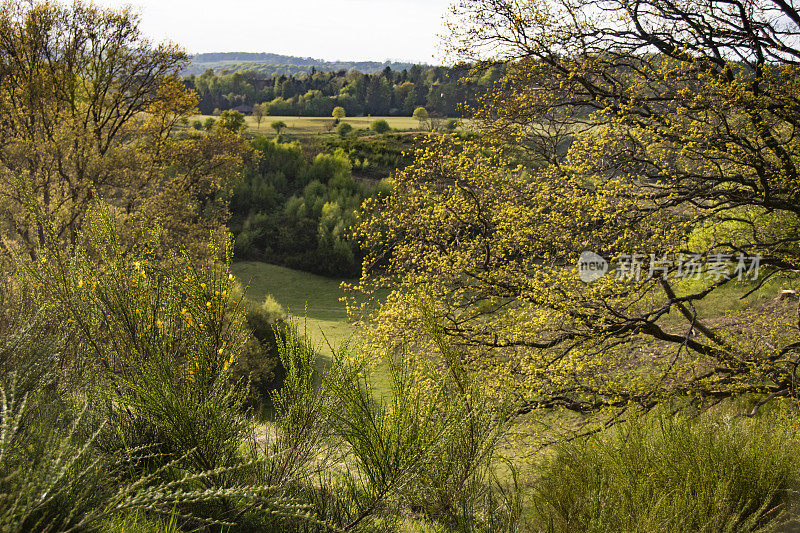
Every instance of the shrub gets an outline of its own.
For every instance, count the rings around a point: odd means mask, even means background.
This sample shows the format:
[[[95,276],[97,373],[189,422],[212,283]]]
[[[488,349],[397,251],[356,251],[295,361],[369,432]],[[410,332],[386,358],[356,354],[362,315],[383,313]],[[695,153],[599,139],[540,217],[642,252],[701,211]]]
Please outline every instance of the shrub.
[[[97,491],[106,480],[101,466],[81,437],[81,428],[84,424],[86,409],[82,409],[80,415],[71,421],[71,413],[62,407],[47,409],[40,403],[41,395],[34,392],[24,395],[17,390],[13,375],[5,375],[0,387],[0,523],[4,531],[18,532],[27,531],[61,531],[84,526],[88,515],[104,503],[102,494]]]
[[[489,467],[506,419],[497,405],[483,399],[457,368],[445,375],[406,356],[391,360],[390,394],[381,400],[369,380],[367,362],[374,354],[342,349],[326,369],[317,362],[317,350],[290,324],[280,329],[284,310],[271,298],[259,305],[242,305],[240,291],[224,264],[199,262],[143,242],[135,252],[116,246],[114,224],[103,213],[86,225],[92,231],[71,257],[54,248],[27,266],[27,273],[58,319],[68,323],[68,336],[77,356],[72,363],[86,366],[89,377],[75,395],[91,399],[90,407],[77,411],[65,398],[52,406],[37,402],[37,410],[49,415],[32,417],[14,402],[0,402],[0,500],[23,502],[12,507],[13,532],[45,521],[56,530],[138,520],[135,510],[178,517],[179,528],[199,529],[205,522],[257,530],[329,529],[329,523],[346,530],[389,527],[400,514],[422,511],[426,516],[463,529],[502,523],[486,516],[514,517],[487,504],[490,491]],[[248,331],[261,343],[272,333],[285,378],[280,388],[268,392],[274,405],[273,416],[261,438],[241,408],[246,399],[232,374],[241,357],[248,353]],[[146,518],[141,528],[159,523]]]
[[[284,375],[278,352],[278,340],[287,334],[287,316],[285,311],[272,296],[267,296],[264,301],[259,305],[249,301],[245,301],[247,327],[252,333],[252,338],[244,348],[230,369],[233,382],[245,387],[247,391],[245,406],[252,408],[270,407],[270,393],[280,388]]]
[[[275,121],[271,123],[271,128],[276,131],[275,132],[279,137],[283,129],[287,128],[287,124],[283,121]]]
[[[227,371],[246,341],[246,329],[243,309],[229,300],[234,280],[226,268],[210,260],[202,261],[156,249],[152,243],[144,243],[135,255],[120,247],[116,239],[115,225],[106,212],[98,212],[87,224],[86,242],[67,257],[58,247],[47,250],[45,255],[28,269],[31,278],[54,304],[54,312],[71,325],[69,334],[82,350],[80,363],[91,372],[96,405],[107,410],[102,416],[110,420],[108,449],[158,443],[168,460],[190,454],[198,472],[230,465],[237,455],[241,441],[249,429],[248,423],[235,411],[243,396],[228,382]]]
[[[52,302],[42,306],[34,297],[36,288],[20,279],[15,280],[5,278],[0,280],[0,380],[14,374],[15,390],[22,395],[43,389],[56,387],[60,381],[62,386],[69,386],[68,379],[72,377],[70,372],[64,372],[63,368],[71,366],[64,348],[66,331],[61,326],[60,321],[52,312]]]
[[[492,471],[496,457],[497,445],[507,426],[506,407],[484,397],[477,386],[450,355],[455,353],[452,347],[445,347],[445,370],[423,363],[407,351],[389,357],[389,392],[381,398],[371,384],[368,352],[359,353],[346,346],[334,354],[334,364],[323,379],[332,392],[331,430],[343,443],[340,461],[353,462],[353,470],[345,474],[342,484],[350,508],[345,522],[333,521],[348,529],[359,523],[377,524],[380,519],[410,513],[419,514],[462,531],[513,531],[517,524],[519,505],[514,504],[501,511],[490,504],[492,492]]]
[[[152,472],[128,480],[124,475],[132,458],[131,452],[143,452],[147,449],[122,450],[113,458],[98,457],[94,449],[104,422],[97,426],[87,420],[88,407],[63,405],[45,410],[48,420],[41,421],[41,409],[31,409],[37,395],[21,396],[13,388],[8,392],[0,385],[0,521],[4,532],[15,533],[34,531],[85,531],[104,526],[110,530],[133,517],[137,527],[150,531],[177,530],[177,521],[195,527],[203,524],[234,525],[206,512],[216,507],[229,510],[222,515],[229,519],[241,513],[229,504],[236,501],[244,509],[263,509],[265,516],[279,516],[284,520],[319,523],[308,515],[307,507],[277,492],[274,487],[258,484],[250,475],[247,463],[240,463],[230,468],[187,474],[187,455],[174,459]],[[168,523],[146,518],[139,513],[159,514],[170,518]],[[227,477],[242,481],[221,485],[217,482]],[[169,480],[171,470],[182,473]],[[36,432],[41,423],[46,431]]]
[[[338,125],[336,129],[338,135],[343,138],[349,135],[353,131],[353,127],[349,123],[343,122]]]
[[[636,419],[593,437],[560,446],[545,468],[535,487],[536,526],[538,530],[551,532],[596,531],[646,532],[651,531],[759,531],[772,529],[784,516],[800,477],[796,461],[798,451],[798,434],[792,423],[776,423],[776,419],[714,421],[710,420],[690,420],[684,417],[660,414]]]
[[[372,122],[370,128],[375,132],[379,134],[383,134],[389,132],[391,129],[387,121],[383,119],[379,119]]]
[[[230,368],[247,344],[246,312],[235,297],[234,279],[223,262],[202,262],[157,246],[157,236],[133,250],[119,248],[114,224],[107,212],[100,211],[87,224],[87,236],[68,254],[56,246],[42,251],[38,261],[22,260],[29,287],[34,287],[56,322],[64,323],[62,347],[73,350],[65,365],[85,369],[83,380],[67,393],[35,386],[26,394],[18,393],[16,375],[0,374],[0,523],[5,531],[83,530],[139,510],[180,518],[182,528],[196,529],[206,523],[232,526],[254,520],[256,530],[273,519],[295,523],[318,522],[309,515],[309,507],[286,493],[298,480],[284,478],[279,485],[266,483],[271,458],[257,456],[253,421],[242,415],[243,391],[232,382]],[[264,321],[275,320],[280,311],[269,301],[257,311]],[[36,338],[40,333],[34,329],[22,330],[14,351],[34,344],[23,337]],[[14,386],[10,395],[4,391],[10,380]],[[32,363],[26,355],[15,360]]]
[[[260,252],[255,244],[259,237],[259,233],[257,230],[243,229],[236,237],[234,243],[234,252],[237,258],[244,259],[260,259]]]

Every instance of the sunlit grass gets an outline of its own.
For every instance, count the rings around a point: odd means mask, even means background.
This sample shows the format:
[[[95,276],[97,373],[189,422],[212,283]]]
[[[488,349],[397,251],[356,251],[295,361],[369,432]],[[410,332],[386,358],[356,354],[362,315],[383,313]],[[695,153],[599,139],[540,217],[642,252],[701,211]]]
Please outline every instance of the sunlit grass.
[[[259,132],[268,135],[274,135],[275,131],[271,127],[272,122],[283,121],[287,126],[283,133],[292,135],[325,134],[335,134],[335,130],[330,126],[334,119],[329,117],[268,116],[264,116],[259,126],[254,116],[248,115],[246,120],[250,133]],[[421,129],[418,121],[412,117],[347,117],[340,122],[348,123],[356,130],[369,128],[373,121],[380,119],[386,120],[391,128],[401,131],[415,131]],[[205,121],[208,117],[217,118],[210,115],[193,116],[190,122],[196,120]]]
[[[345,304],[339,300],[346,294],[340,285],[345,280],[328,278],[271,264],[256,262],[241,262],[233,265],[232,269],[241,283],[245,286],[247,298],[257,302],[263,301],[266,296],[271,294],[300,324],[300,330],[304,329],[313,343],[319,348],[323,362],[329,361],[331,354],[331,347],[336,349],[344,343],[358,340],[356,328],[348,322]],[[382,393],[388,390],[388,384],[385,364],[381,361],[377,366],[373,378],[376,390]]]

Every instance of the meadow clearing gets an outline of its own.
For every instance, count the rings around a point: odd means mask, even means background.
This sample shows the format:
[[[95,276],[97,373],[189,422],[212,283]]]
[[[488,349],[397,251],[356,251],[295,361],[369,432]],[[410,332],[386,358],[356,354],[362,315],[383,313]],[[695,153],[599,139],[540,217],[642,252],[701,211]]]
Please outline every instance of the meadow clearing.
[[[256,118],[252,115],[246,115],[246,121],[249,132],[261,132],[267,134],[274,134],[271,124],[282,120],[287,126],[283,133],[293,135],[307,135],[335,133],[330,126],[334,119],[329,117],[268,116],[264,116],[260,125],[257,124]],[[411,117],[376,116],[372,117],[364,117],[348,117],[341,120],[341,122],[350,124],[355,130],[366,129],[376,120],[382,119],[387,121],[391,128],[401,131],[415,131],[421,129],[418,121]],[[204,121],[208,118],[217,118],[210,115],[195,115],[190,121],[199,120]]]
[[[338,350],[348,344],[357,346],[359,340],[357,328],[349,322],[345,305],[341,300],[346,294],[341,284],[349,280],[334,279],[275,265],[259,262],[239,262],[232,265],[232,270],[245,289],[245,296],[255,302],[262,302],[268,295],[272,295],[304,332],[318,350],[323,367],[330,363],[333,350]],[[388,366],[384,360],[375,360],[372,366],[373,373],[371,377],[373,385],[379,396],[386,396],[389,392]]]
[[[300,321],[300,328],[305,321],[306,329],[313,342],[318,345],[323,353],[330,355],[329,342],[335,348],[351,338],[356,331],[348,322],[345,304],[339,300],[345,295],[340,286],[342,281],[270,264],[255,262],[240,262],[233,265],[232,270],[246,289],[246,296],[256,302],[263,301],[267,295],[271,295],[282,305],[289,315]]]

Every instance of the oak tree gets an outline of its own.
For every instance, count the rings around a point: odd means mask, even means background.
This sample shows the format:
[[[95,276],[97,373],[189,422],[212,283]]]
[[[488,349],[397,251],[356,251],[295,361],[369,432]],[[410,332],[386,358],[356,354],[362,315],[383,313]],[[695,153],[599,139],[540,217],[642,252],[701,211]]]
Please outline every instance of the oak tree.
[[[792,2],[743,0],[675,2],[660,0],[581,1],[463,0],[453,11],[451,53],[480,67],[500,66],[506,73],[473,113],[479,139],[466,141],[447,135],[429,140],[417,152],[414,164],[396,175],[392,196],[369,203],[359,233],[369,251],[360,286],[366,291],[385,286],[394,289],[374,317],[373,331],[389,341],[420,337],[431,315],[474,367],[492,377],[489,383],[517,391],[528,408],[560,406],[582,412],[653,405],[675,396],[702,404],[745,393],[757,393],[764,399],[797,395],[800,336],[797,305],[771,299],[780,288],[796,288],[800,261],[800,70],[800,14]],[[608,275],[581,279],[577,265],[582,256],[602,267],[600,257],[610,262]]]

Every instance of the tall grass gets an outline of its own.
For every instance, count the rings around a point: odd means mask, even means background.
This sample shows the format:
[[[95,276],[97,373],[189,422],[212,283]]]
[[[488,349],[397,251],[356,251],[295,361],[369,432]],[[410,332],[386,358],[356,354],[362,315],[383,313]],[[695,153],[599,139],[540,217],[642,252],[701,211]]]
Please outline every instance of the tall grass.
[[[303,338],[289,336],[279,342],[282,363],[287,372],[283,388],[272,395],[275,414],[265,453],[273,459],[274,474],[301,482],[293,494],[312,503],[320,518],[345,531],[397,531],[405,517],[425,518],[458,531],[514,531],[518,524],[518,505],[499,504],[488,473],[493,465],[498,437],[503,434],[507,419],[497,405],[480,396],[478,387],[457,385],[452,376],[442,374],[405,353],[389,359],[389,394],[377,394],[368,369],[372,353],[347,344],[334,351],[333,363],[324,369],[316,361],[318,351]],[[305,524],[302,529],[315,529]]]
[[[172,528],[176,529],[179,519],[181,524],[213,524],[232,527],[235,523],[208,512],[208,505],[232,502],[258,509],[267,509],[270,516],[310,520],[307,506],[279,495],[276,487],[246,482],[222,486],[207,482],[229,475],[249,480],[247,463],[192,474],[190,457],[186,456],[169,461],[153,471],[130,480],[125,474],[125,464],[132,458],[121,450],[112,461],[95,452],[96,441],[105,424],[95,427],[92,434],[85,436],[80,429],[92,424],[87,419],[88,405],[84,405],[77,413],[66,411],[61,416],[53,415],[46,435],[31,431],[30,395],[21,396],[0,387],[0,524],[6,532],[51,531],[81,531],[99,529],[105,524],[128,520],[124,517],[159,514],[168,517]],[[176,477],[165,474],[183,472]]]
[[[561,445],[544,467],[534,491],[535,530],[551,532],[643,532],[660,531],[734,532],[773,531],[795,511],[796,491],[800,486],[800,466],[797,461],[800,443],[795,422],[774,417],[753,420],[708,418],[692,420],[680,415],[660,414],[634,419],[611,430],[583,440]]]

